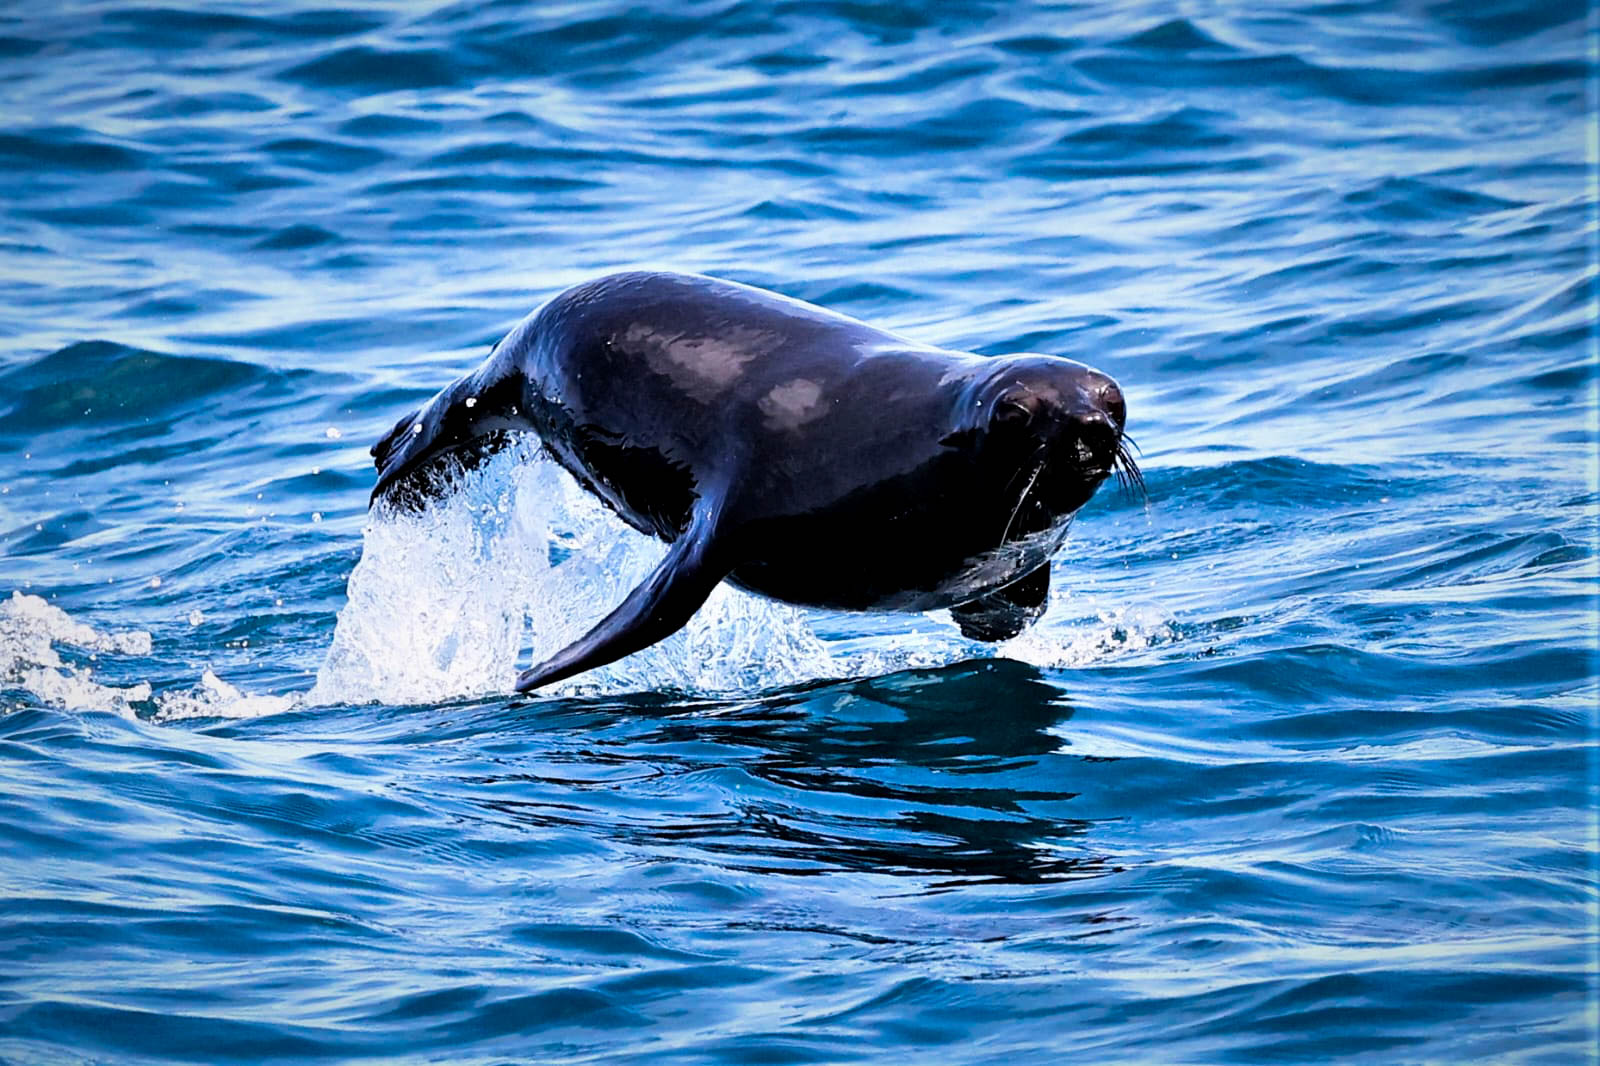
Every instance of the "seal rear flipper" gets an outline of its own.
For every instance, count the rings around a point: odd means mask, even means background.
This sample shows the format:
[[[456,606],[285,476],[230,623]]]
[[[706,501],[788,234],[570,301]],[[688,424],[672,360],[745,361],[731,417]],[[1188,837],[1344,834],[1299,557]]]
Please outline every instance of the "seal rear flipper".
[[[507,371],[502,361],[492,356],[482,367],[441,390],[425,405],[401,419],[371,450],[379,476],[368,505],[386,498],[403,507],[416,510],[445,491],[451,480],[436,460],[451,454],[463,468],[470,469],[506,444],[510,432],[533,427],[524,403],[521,378]]]
[[[516,683],[516,691],[525,692],[610,663],[664,639],[685,625],[731,568],[718,562],[712,544],[712,521],[707,517],[679,536],[657,569],[616,608],[580,639],[542,663],[522,672]]]
[[[1010,584],[976,599],[952,608],[951,614],[964,636],[970,639],[993,642],[1015,637],[1042,615],[1048,602],[1049,584],[1049,567],[1047,563]]]

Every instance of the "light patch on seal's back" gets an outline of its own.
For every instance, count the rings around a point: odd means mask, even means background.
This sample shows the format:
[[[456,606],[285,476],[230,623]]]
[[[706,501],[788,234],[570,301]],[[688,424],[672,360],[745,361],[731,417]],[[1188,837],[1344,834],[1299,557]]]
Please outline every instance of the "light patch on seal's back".
[[[822,388],[818,382],[804,378],[796,378],[774,387],[758,401],[758,406],[766,417],[766,423],[771,429],[795,430],[822,413],[823,407],[821,402]]]
[[[695,399],[708,403],[718,400],[751,360],[767,354],[782,344],[782,338],[767,331],[728,324],[715,335],[663,331],[641,321],[630,326],[617,341],[623,350],[642,356],[653,369],[666,376]]]

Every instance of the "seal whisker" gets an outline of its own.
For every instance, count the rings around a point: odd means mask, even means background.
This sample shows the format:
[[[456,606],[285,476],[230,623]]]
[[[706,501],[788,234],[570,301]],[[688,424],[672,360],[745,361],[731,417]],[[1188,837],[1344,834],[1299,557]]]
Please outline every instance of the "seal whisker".
[[[1048,445],[1041,445],[1026,461],[1018,465],[1015,471],[1007,480],[1001,490],[1002,494],[1008,494],[1011,489],[1021,481],[1027,480],[1036,475],[1036,469],[1030,471],[1030,464],[1037,460],[1042,464]],[[1024,496],[1027,491],[1025,487],[1023,491]]]
[[[1118,444],[1114,460],[1114,469],[1119,485],[1125,493],[1131,496],[1136,494],[1148,503],[1149,494],[1142,474],[1131,452],[1139,447],[1131,438],[1125,436]]]
[[[1003,547],[1009,536],[1010,531],[1047,461],[1046,447],[1041,446],[1035,454],[1039,456],[1039,460],[1027,482],[1005,526],[998,546]]]

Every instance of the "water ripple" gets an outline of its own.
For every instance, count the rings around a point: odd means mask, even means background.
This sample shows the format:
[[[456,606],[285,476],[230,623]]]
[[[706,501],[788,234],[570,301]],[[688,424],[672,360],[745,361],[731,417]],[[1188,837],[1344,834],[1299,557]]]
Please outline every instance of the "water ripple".
[[[0,1059],[143,1061],[373,1060],[992,1061],[1592,1061],[1594,1055],[1597,537],[1592,18],[1564,1],[1294,4],[1268,10],[856,0],[594,4],[535,10],[509,0],[332,8],[289,0],[225,10],[79,0],[17,9],[0,21],[0,80],[13,115],[0,148],[0,925]],[[616,597],[655,552],[525,451],[481,469],[425,524],[369,517],[370,440],[468,365],[543,297],[599,272],[643,265],[710,271],[820,302],[924,341],[985,352],[1053,351],[1104,367],[1125,385],[1150,497],[1101,494],[1053,565],[1054,602],[1038,629],[996,649],[963,642],[947,619],[804,613],[724,596],[676,641],[554,694],[506,696],[513,669]]]

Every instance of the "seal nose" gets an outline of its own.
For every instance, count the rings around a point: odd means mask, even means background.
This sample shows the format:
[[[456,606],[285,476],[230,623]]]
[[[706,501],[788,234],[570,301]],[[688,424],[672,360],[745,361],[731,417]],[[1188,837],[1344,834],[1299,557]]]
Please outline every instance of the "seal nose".
[[[1115,456],[1121,430],[1108,412],[1092,410],[1079,413],[1071,421],[1069,428],[1074,440],[1080,462],[1098,467],[1109,467]]]

